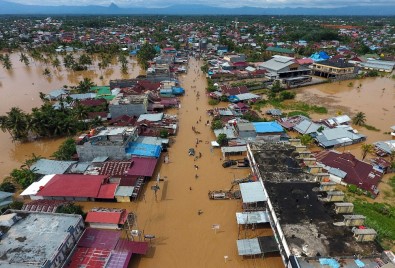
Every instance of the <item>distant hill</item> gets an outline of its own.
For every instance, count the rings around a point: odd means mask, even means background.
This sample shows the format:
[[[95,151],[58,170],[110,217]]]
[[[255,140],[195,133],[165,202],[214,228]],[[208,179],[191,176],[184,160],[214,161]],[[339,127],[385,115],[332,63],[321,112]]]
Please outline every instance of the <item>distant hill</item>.
[[[83,6],[52,6],[26,5],[0,0],[0,14],[57,14],[61,15],[66,14],[72,15],[89,14],[95,15],[106,14],[119,14],[123,15],[130,14],[130,15],[137,14],[178,15],[329,15],[348,16],[353,15],[376,16],[395,16],[395,5],[389,6],[357,6],[337,8],[263,8],[249,7],[231,8],[215,7],[200,5],[178,5],[162,8],[146,8],[142,7],[128,8],[122,8],[112,3],[110,6],[99,6],[95,5]]]

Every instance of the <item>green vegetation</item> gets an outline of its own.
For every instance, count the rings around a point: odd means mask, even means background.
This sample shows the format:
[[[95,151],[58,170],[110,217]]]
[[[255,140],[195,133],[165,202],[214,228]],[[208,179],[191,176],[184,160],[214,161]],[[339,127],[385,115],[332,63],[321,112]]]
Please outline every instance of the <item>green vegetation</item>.
[[[161,138],[168,138],[169,134],[168,130],[164,129],[161,129],[159,134]]]
[[[11,179],[19,184],[24,189],[28,187],[31,184],[36,181],[37,177],[37,176],[34,172],[27,168],[23,167],[24,168],[17,169],[13,169],[10,174]]]
[[[293,102],[288,104],[284,104],[277,99],[275,100],[269,100],[269,103],[276,108],[282,109],[285,110],[293,110],[305,112],[312,112],[321,114],[325,114],[328,112],[326,108],[321,106],[311,105],[308,104],[303,102]]]
[[[210,99],[208,103],[210,104],[208,105],[214,106],[219,104],[220,102],[220,100],[214,99]]]
[[[251,122],[264,122],[268,121],[264,118],[259,117],[255,112],[251,111],[247,112],[241,116],[241,118],[247,120]]]
[[[22,208],[24,203],[20,201],[13,201],[10,205],[9,203],[9,207],[10,209],[21,210]]]
[[[354,204],[354,213],[366,216],[366,225],[376,230],[378,234],[378,239],[382,244],[385,247],[392,244],[392,243],[395,239],[395,207],[385,203],[371,203],[357,199],[353,202]]]
[[[366,117],[365,113],[361,112],[358,112],[352,119],[353,124],[360,126],[363,126],[366,122]]]
[[[362,157],[362,162],[366,157],[367,155],[372,153],[374,152],[374,148],[372,144],[367,144],[365,143],[361,145]]]
[[[312,144],[313,144],[314,140],[310,135],[306,134],[303,135],[298,137],[300,140],[302,145],[309,146]]]
[[[211,129],[213,130],[217,129],[221,129],[223,126],[223,124],[221,120],[213,120],[211,124]]]
[[[149,63],[148,62],[152,60],[155,56],[156,55],[156,51],[153,45],[148,43],[144,43],[146,44],[143,44],[137,54],[137,60],[142,69],[145,70],[149,67]]]
[[[375,131],[378,132],[381,130],[379,129],[378,129],[375,127],[367,124],[363,124],[362,126],[369,130]]]
[[[71,160],[73,155],[76,153],[76,146],[75,142],[72,138],[68,138],[61,144],[57,151],[54,152],[52,156],[53,157],[57,160]]]
[[[287,116],[290,117],[298,115],[302,115],[308,118],[310,118],[309,114],[305,112],[301,111],[292,111],[288,113]]]
[[[73,204],[75,203],[71,203],[69,204],[63,205],[57,208],[56,213],[73,214],[78,214],[84,217],[85,217],[85,214],[82,209],[82,206],[78,205]]]
[[[227,141],[227,135],[223,133],[222,133],[218,135],[217,139],[217,143],[221,146],[223,146]]]
[[[16,189],[14,184],[10,182],[6,181],[0,184],[0,191],[8,192],[13,193],[14,193]]]

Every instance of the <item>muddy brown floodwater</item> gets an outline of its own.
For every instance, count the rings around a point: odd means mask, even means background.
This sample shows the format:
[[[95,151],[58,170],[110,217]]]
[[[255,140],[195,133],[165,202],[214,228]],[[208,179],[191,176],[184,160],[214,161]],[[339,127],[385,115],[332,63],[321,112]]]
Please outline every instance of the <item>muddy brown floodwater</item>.
[[[340,113],[347,114],[352,118],[357,112],[364,112],[366,116],[366,123],[381,130],[377,131],[368,130],[363,127],[355,127],[361,133],[367,135],[367,143],[371,143],[381,140],[388,140],[392,137],[388,134],[391,126],[395,125],[395,79],[391,79],[391,75],[387,75],[386,77],[370,78],[359,80],[354,80],[323,84],[297,89],[297,99],[305,102],[327,107],[329,111],[327,115],[312,114],[312,118],[316,120],[326,118],[330,116],[335,116]],[[345,149],[360,157],[360,144],[350,146],[346,146]]]
[[[145,187],[145,198],[135,203],[122,204],[102,203],[80,203],[87,210],[93,206],[122,207],[137,213],[137,229],[144,230],[144,234],[154,234],[156,238],[152,242],[152,246],[148,255],[140,258],[133,258],[130,267],[148,268],[153,267],[246,267],[263,267],[272,268],[283,267],[282,261],[279,256],[269,256],[264,258],[244,259],[238,256],[236,242],[238,238],[238,227],[236,221],[235,212],[242,211],[242,205],[240,200],[208,200],[208,190],[225,190],[229,189],[234,178],[242,178],[249,174],[250,169],[226,169],[221,166],[221,153],[219,149],[210,150],[210,142],[216,138],[208,126],[203,123],[211,119],[205,111],[210,108],[205,93],[206,81],[200,70],[201,63],[191,58],[188,74],[179,77],[180,81],[186,92],[185,96],[181,98],[181,109],[175,111],[179,116],[179,130],[169,150],[170,163],[166,164],[161,160],[157,171],[164,180],[159,183],[160,189],[157,194],[157,200],[151,188],[156,182],[151,181]],[[272,235],[271,227],[264,229],[240,233],[240,239],[260,235]],[[195,162],[193,157],[188,155],[188,151],[192,147],[203,155]],[[216,234],[212,228],[212,224],[219,224],[220,228]],[[192,129],[193,125],[201,134],[195,135]],[[195,149],[196,137],[201,141]],[[196,92],[200,92],[200,99],[196,98]],[[230,257],[225,264],[224,256]],[[198,210],[202,210],[202,214],[198,216]],[[198,170],[193,166],[198,165]],[[201,116],[201,122],[197,122]]]
[[[0,104],[0,115],[4,115],[9,111],[11,107],[18,107],[29,113],[33,107],[40,106],[42,102],[39,97],[39,92],[46,93],[54,89],[60,88],[64,85],[75,85],[85,77],[91,78],[97,85],[108,85],[110,79],[133,78],[139,74],[141,68],[129,58],[129,74],[125,75],[121,73],[119,66],[113,65],[106,70],[100,71],[97,66],[97,62],[86,71],[76,72],[66,70],[62,67],[57,72],[53,67],[37,62],[31,62],[29,68],[19,61],[19,54],[10,54],[13,65],[12,70],[6,70],[0,67],[0,91],[1,95]],[[49,139],[31,143],[23,143],[15,142],[13,143],[8,133],[0,132],[0,181],[4,179],[10,172],[13,168],[17,168],[34,153],[36,155],[40,155],[44,157],[49,157],[58,147],[64,139]],[[43,72],[46,67],[53,73],[50,77],[43,76]],[[104,79],[99,79],[102,74]]]

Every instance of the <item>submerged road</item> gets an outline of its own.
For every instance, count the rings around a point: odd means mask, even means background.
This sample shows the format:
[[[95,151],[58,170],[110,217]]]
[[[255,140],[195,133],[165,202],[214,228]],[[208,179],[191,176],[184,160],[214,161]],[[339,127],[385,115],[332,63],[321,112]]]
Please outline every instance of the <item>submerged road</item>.
[[[249,174],[249,169],[224,169],[222,165],[220,149],[211,149],[210,143],[215,137],[207,123],[211,119],[206,112],[210,108],[205,91],[206,85],[206,80],[200,69],[201,63],[191,57],[189,65],[188,73],[179,77],[181,86],[186,90],[185,96],[181,97],[181,108],[174,112],[179,116],[179,130],[169,150],[169,163],[163,163],[163,156],[158,171],[162,180],[159,185],[160,189],[156,197],[150,186],[155,185],[155,181],[149,182],[146,188],[144,200],[139,201],[135,209],[138,219],[137,224],[139,230],[144,230],[145,234],[152,234],[156,236],[152,243],[151,251],[147,256],[134,260],[130,267],[266,267],[270,268],[283,267],[281,257],[269,257],[262,259],[243,259],[237,255],[236,243],[238,231],[235,215],[235,211],[241,211],[241,200],[223,200],[219,201],[209,200],[208,195],[209,190],[229,189],[234,178],[242,178]],[[193,156],[188,156],[188,148],[194,148],[197,155],[201,154],[201,158],[195,160]],[[271,229],[259,230],[259,235],[272,235]],[[220,224],[220,229],[215,233],[212,229],[212,224]],[[193,127],[201,134],[194,134]],[[223,256],[229,256],[226,264]],[[200,141],[197,146],[196,140]]]

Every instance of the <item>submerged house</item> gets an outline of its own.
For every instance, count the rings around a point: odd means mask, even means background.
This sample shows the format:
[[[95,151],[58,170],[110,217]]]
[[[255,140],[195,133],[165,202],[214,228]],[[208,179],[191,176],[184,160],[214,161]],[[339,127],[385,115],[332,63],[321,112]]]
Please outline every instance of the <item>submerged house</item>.
[[[307,75],[311,73],[311,70],[307,67],[298,63],[294,58],[290,57],[280,56],[276,55],[271,59],[265,62],[261,63],[258,67],[260,69],[269,72],[265,75],[273,79],[292,77],[300,76],[303,75]]]
[[[112,159],[125,159],[127,156],[126,150],[129,146],[129,143],[137,138],[138,133],[136,127],[108,127],[103,129],[99,129],[96,135],[94,131],[92,135],[86,135],[80,136],[76,143],[76,148],[78,156],[80,161],[90,161],[97,157],[103,156],[108,157]]]
[[[383,175],[383,173],[376,169],[370,164],[359,160],[355,158],[355,156],[350,153],[342,153],[335,151],[322,151],[315,155],[317,161],[330,174],[330,179],[338,183],[352,184],[375,195],[379,193],[377,186]]]
[[[316,62],[312,64],[312,66],[313,74],[317,76],[328,78],[351,78],[356,75],[355,74],[355,66],[345,61],[340,59],[341,60],[328,60]]]
[[[345,146],[362,142],[366,140],[366,136],[360,133],[356,133],[351,129],[346,128],[342,127],[336,127],[338,128],[325,129],[318,133],[315,139],[317,141],[318,145],[326,149],[330,148],[334,148],[342,146]]]

